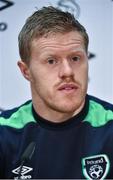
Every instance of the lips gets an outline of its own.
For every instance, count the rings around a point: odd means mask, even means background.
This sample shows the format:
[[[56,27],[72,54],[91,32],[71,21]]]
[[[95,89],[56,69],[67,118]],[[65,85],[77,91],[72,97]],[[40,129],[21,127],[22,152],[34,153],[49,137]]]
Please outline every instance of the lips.
[[[72,84],[64,84],[62,85],[57,89],[61,91],[63,90],[67,90],[68,91],[78,89],[78,87],[76,85]]]

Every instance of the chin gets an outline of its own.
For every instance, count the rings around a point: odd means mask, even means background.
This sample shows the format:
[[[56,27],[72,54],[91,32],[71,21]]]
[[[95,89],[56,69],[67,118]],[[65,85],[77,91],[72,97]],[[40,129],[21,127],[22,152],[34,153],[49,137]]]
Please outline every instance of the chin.
[[[60,111],[70,113],[77,111],[77,112],[81,110],[83,108],[84,104],[84,103],[83,99],[82,99],[78,101],[76,100],[78,99],[74,100],[74,99],[70,101],[72,102],[68,101],[66,102],[65,100],[64,104],[62,101],[61,104],[59,102],[59,106],[58,104]]]
[[[76,104],[72,105],[67,104],[65,105],[64,105],[57,107],[58,110],[63,113],[73,113],[79,109],[80,107],[78,104],[74,105]]]

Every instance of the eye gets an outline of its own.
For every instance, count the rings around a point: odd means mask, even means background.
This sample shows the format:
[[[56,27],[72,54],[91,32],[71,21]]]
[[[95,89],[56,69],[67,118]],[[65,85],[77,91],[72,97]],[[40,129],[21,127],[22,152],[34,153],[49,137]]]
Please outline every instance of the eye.
[[[76,61],[75,62],[80,60],[80,57],[78,56],[74,56],[73,58],[72,56],[72,61]]]
[[[58,62],[54,59],[49,59],[47,60],[48,64],[56,64]]]

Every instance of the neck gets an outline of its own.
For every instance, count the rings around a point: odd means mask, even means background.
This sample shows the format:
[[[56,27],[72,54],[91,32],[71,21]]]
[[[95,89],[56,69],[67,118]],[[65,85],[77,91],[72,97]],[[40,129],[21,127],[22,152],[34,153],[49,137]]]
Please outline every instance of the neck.
[[[83,109],[85,101],[84,103],[83,101],[83,104],[76,110],[72,112],[62,112],[56,111],[50,108],[43,106],[38,100],[38,104],[36,101],[33,101],[33,106],[37,114],[43,118],[51,122],[58,123],[64,122],[65,121],[76,115]]]

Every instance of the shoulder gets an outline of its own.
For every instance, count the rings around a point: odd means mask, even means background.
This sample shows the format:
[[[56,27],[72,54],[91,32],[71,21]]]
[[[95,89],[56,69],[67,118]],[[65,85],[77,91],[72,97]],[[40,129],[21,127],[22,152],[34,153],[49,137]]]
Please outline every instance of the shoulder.
[[[94,96],[88,95],[89,101],[91,101],[101,105],[102,106],[107,110],[109,110],[113,111],[113,104],[110,103],[106,101]]]
[[[16,128],[20,128],[30,121],[34,121],[34,119],[32,115],[32,101],[30,100],[21,105],[12,109],[4,111],[0,114],[0,126],[7,126]]]
[[[89,105],[89,109],[86,119],[85,117],[85,121],[89,122],[92,126],[97,127],[98,127],[108,124],[109,122],[113,122],[113,104],[112,104],[108,102],[93,96],[89,95],[88,94]]]

